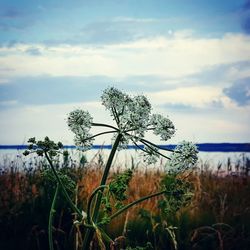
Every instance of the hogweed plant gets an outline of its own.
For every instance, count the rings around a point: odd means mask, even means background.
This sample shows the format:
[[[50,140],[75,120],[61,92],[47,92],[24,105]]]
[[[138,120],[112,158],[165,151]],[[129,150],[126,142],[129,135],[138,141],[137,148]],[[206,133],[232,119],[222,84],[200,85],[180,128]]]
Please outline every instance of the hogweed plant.
[[[159,114],[151,114],[151,105],[148,100],[144,95],[139,95],[132,97],[113,87],[105,89],[101,97],[102,103],[110,113],[116,125],[94,122],[92,117],[88,111],[77,109],[69,113],[67,122],[70,130],[75,134],[74,141],[78,149],[84,151],[91,149],[95,138],[102,135],[109,134],[113,134],[112,141],[112,148],[106,163],[99,186],[94,190],[88,199],[86,210],[82,211],[73,201],[67,187],[67,182],[55,167],[54,162],[54,158],[63,148],[62,142],[56,143],[46,137],[44,141],[36,141],[35,137],[27,141],[31,144],[25,154],[35,152],[39,155],[45,156],[51,168],[56,186],[55,193],[50,212],[48,233],[50,250],[53,250],[52,230],[53,216],[55,212],[56,198],[60,193],[64,196],[72,210],[77,215],[74,223],[79,229],[79,225],[84,226],[82,249],[89,249],[95,233],[98,240],[100,248],[104,249],[107,244],[112,248],[117,243],[109,237],[104,229],[104,225],[109,224],[112,220],[131,207],[143,201],[160,195],[173,196],[186,195],[179,190],[169,190],[169,187],[165,186],[158,192],[148,195],[128,204],[124,205],[126,198],[126,191],[133,174],[133,169],[129,169],[118,175],[107,185],[107,179],[109,175],[113,159],[117,150],[126,149],[131,142],[141,151],[145,162],[149,164],[155,163],[161,156],[169,160],[170,171],[172,176],[176,176],[180,173],[191,168],[197,162],[197,149],[195,145],[189,142],[184,141],[173,150],[163,148],[144,138],[147,132],[151,131],[164,142],[170,139],[175,133],[175,127],[171,120]],[[99,127],[104,128],[102,132],[95,134],[91,134],[90,130],[94,127]]]

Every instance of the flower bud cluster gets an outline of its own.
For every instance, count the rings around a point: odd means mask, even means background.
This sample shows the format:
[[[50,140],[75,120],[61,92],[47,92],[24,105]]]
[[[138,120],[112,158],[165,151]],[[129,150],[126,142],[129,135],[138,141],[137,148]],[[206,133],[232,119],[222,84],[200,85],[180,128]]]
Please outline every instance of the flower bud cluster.
[[[38,156],[42,156],[45,154],[43,153],[48,153],[51,157],[56,156],[59,150],[63,148],[63,144],[60,142],[56,143],[53,141],[49,139],[50,138],[46,136],[44,139],[44,141],[36,141],[35,137],[29,139],[28,141],[29,145],[28,146],[28,150],[25,150],[23,154],[26,156],[30,154],[31,153],[37,153]]]

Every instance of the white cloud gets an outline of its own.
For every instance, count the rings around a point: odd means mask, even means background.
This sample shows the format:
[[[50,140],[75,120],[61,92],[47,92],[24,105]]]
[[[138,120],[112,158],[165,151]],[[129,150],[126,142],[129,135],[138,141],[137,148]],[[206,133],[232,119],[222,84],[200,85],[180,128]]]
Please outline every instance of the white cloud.
[[[250,76],[250,72],[247,65],[244,69],[232,66],[225,74],[224,78],[214,82],[212,84],[199,82],[194,83],[192,78],[187,78],[187,84],[179,85],[178,81],[184,82],[185,77],[201,72],[210,67],[246,61],[250,62],[250,37],[242,34],[227,34],[220,38],[205,38],[195,37],[190,31],[174,32],[170,37],[158,37],[151,39],[143,39],[132,42],[94,47],[83,45],[63,45],[47,47],[41,44],[19,45],[9,48],[0,47],[0,65],[2,65],[0,84],[6,84],[12,77],[48,75],[57,76],[92,76],[101,75],[121,79],[141,75],[153,75],[166,80],[162,84],[171,85],[171,90],[146,93],[156,109],[171,118],[175,123],[178,130],[176,136],[172,141],[177,142],[183,139],[190,139],[197,142],[240,141],[250,141],[249,127],[248,129],[250,107],[239,107],[223,94],[223,89],[227,84],[231,87],[231,82],[238,78]],[[66,123],[66,114],[76,107],[83,106],[91,111],[99,122],[106,121],[107,115],[98,101],[89,103],[83,103],[56,105],[50,105],[14,107],[0,110],[0,123],[1,129],[0,133],[1,143],[21,143],[30,137],[35,136],[42,137],[47,135],[56,140],[62,140],[67,144],[72,143],[73,135],[68,131]],[[199,112],[177,113],[172,112],[167,114],[165,109],[159,107],[165,103],[182,104],[200,108],[204,108],[204,113]],[[213,113],[211,112],[205,113],[207,104],[220,100],[224,108]],[[40,55],[30,55],[26,53],[29,48],[38,48]],[[1,104],[15,104],[15,102]],[[141,92],[146,92],[142,87]],[[98,143],[103,143],[102,138]]]
[[[222,96],[222,92],[220,87],[214,86],[197,86],[193,87],[182,87],[171,90],[166,91],[162,91],[151,93],[147,93],[147,94],[155,103],[155,105],[161,105],[167,103],[178,103],[182,104],[195,106],[199,107],[203,107],[209,103],[215,100],[220,100]]]
[[[56,141],[61,141],[65,144],[73,144],[73,135],[68,129],[66,122],[67,114],[76,108],[82,108],[89,111],[94,118],[95,122],[112,124],[113,122],[109,115],[100,102],[87,102],[80,103],[53,105],[21,106],[23,107],[14,106],[8,109],[0,109],[0,132],[1,144],[18,144],[25,143],[28,138],[35,136],[40,139],[47,136]],[[170,118],[174,123],[177,129],[176,136],[168,143],[176,143],[184,140],[191,140],[195,142],[245,142],[250,140],[249,125],[249,117],[250,107],[238,107],[227,100],[231,105],[215,112],[206,112],[206,108],[201,112],[175,112],[161,107],[155,104],[169,100],[159,93],[155,95],[147,94],[153,106],[153,112],[158,112]],[[110,143],[110,137],[103,136],[96,140],[96,144]],[[157,143],[162,143],[161,141],[150,135],[148,139],[152,139]],[[209,98],[214,98],[217,94],[216,88],[213,93]],[[211,100],[200,97],[199,102]],[[177,99],[182,97],[176,93]],[[191,102],[191,100],[183,98],[187,102]],[[201,95],[200,89],[196,94]],[[93,132],[101,131],[96,129]],[[184,89],[180,92],[185,93]]]
[[[245,78],[250,77],[250,68],[246,69],[241,69],[237,67],[233,67],[233,65],[228,71],[226,76],[226,80],[227,80],[231,82],[232,82],[236,80]]]
[[[220,38],[202,38],[196,37],[190,32],[175,32],[172,37],[157,37],[150,39],[143,39],[132,42],[112,45],[106,45],[98,47],[84,45],[80,46],[66,45],[61,45],[49,47],[34,44],[28,45],[17,45],[11,48],[1,48],[0,51],[4,56],[0,57],[0,64],[15,71],[10,71],[2,72],[5,77],[20,76],[34,76],[44,74],[56,76],[74,76],[105,75],[115,77],[122,77],[130,75],[143,75],[147,74],[174,77],[181,77],[202,71],[205,67],[250,60],[250,37],[242,34],[227,34]],[[37,48],[41,54],[36,56],[32,55],[28,55],[26,50]]]

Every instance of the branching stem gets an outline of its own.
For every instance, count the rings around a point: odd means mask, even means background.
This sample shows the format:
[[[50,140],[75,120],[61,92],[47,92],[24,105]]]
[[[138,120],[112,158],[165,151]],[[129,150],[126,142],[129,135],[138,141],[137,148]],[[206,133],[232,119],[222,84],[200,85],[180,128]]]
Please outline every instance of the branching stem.
[[[114,219],[116,217],[122,213],[126,210],[133,206],[137,204],[153,197],[155,197],[163,194],[166,193],[166,190],[164,190],[162,191],[148,195],[137,200],[125,206],[112,215],[110,216],[110,220]]]
[[[172,158],[170,158],[165,155],[164,155],[158,151],[152,146],[145,142],[141,141],[141,142],[153,151],[163,157],[170,160]],[[159,148],[158,146],[157,148]]]
[[[106,127],[111,128],[117,131],[119,131],[119,129],[111,125],[100,123],[93,123],[90,125],[95,126]]]
[[[113,131],[108,131],[99,133],[85,139],[84,141],[86,141],[94,138],[101,135],[112,133],[116,133],[118,131],[116,130],[111,130]]]
[[[59,184],[57,184],[56,190],[54,195],[50,210],[49,216],[48,231],[49,248],[50,250],[54,250],[53,243],[53,222],[55,211],[56,200],[58,195],[59,189]]]
[[[104,189],[108,187],[107,185],[102,185],[98,187],[92,192],[92,193],[89,198],[89,200],[87,206],[87,220],[88,224],[91,224],[92,223],[91,212],[91,207],[93,199],[98,192],[103,190]]]
[[[100,185],[101,186],[105,185],[107,180],[110,169],[115,155],[115,153],[122,138],[122,134],[119,133],[117,136],[112,148],[102,177]],[[98,192],[92,218],[93,222],[96,223],[98,219],[99,211],[101,205],[101,201],[103,194],[102,192]],[[88,248],[93,237],[94,230],[89,228],[87,228],[86,231],[83,244],[83,250],[89,249]]]
[[[58,184],[59,184],[64,196],[65,196],[66,200],[68,201],[70,206],[73,211],[77,213],[80,217],[82,220],[82,215],[81,211],[77,208],[71,199],[69,195],[64,186],[64,185],[61,180],[57,173],[57,172],[54,166],[50,157],[49,157],[47,152],[45,150],[45,156],[48,161],[50,165],[54,175],[56,179]]]
[[[140,140],[142,143],[146,143],[151,145],[152,146],[159,148],[161,150],[172,152],[174,152],[174,150],[165,148],[162,148],[162,147],[151,142],[145,139],[140,138]]]

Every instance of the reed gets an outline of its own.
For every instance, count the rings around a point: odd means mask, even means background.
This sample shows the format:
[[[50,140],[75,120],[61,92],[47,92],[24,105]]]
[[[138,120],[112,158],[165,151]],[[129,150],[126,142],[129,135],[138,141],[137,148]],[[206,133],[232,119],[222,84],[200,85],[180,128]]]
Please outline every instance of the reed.
[[[137,205],[115,219],[106,229],[111,237],[124,236],[131,247],[137,245],[146,246],[148,240],[153,245],[157,242],[156,249],[170,249],[174,247],[169,239],[169,235],[166,230],[166,224],[177,228],[173,229],[179,249],[248,249],[250,237],[250,202],[248,198],[250,189],[250,180],[242,170],[242,174],[221,176],[209,170],[216,168],[207,162],[208,170],[189,176],[190,182],[194,183],[194,196],[190,205],[177,210],[172,218],[162,214],[159,205],[159,198],[154,198]],[[37,168],[10,168],[14,165],[9,161],[10,166],[6,166],[0,175],[0,224],[1,229],[0,240],[0,249],[48,249],[48,239],[47,230],[48,216],[54,188],[44,178],[42,174],[43,169],[47,169],[47,165]],[[98,165],[98,157],[81,167],[80,158],[75,161],[73,166],[61,167],[64,172],[68,172],[77,182],[79,192],[77,199],[83,207],[92,190],[97,187],[101,177],[102,167]],[[57,213],[54,219],[53,234],[56,249],[68,249],[75,245],[76,230],[71,224],[74,218],[63,199],[59,199],[57,203]],[[129,202],[138,199],[153,191],[159,190],[164,173],[158,169],[136,169],[127,191]],[[121,168],[117,167],[117,172],[112,172],[107,182],[109,183]],[[246,168],[243,161],[239,159],[238,163],[242,169]],[[144,234],[144,241],[137,240]],[[124,238],[120,237],[121,246]],[[227,164],[221,167],[226,168]]]

